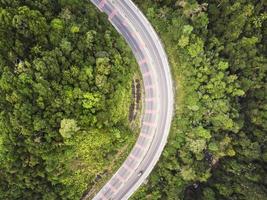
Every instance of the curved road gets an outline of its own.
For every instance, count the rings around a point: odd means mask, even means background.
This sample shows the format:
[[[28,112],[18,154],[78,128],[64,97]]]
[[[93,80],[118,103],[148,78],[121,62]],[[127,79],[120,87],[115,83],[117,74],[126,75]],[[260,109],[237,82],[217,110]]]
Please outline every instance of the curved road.
[[[142,13],[131,0],[91,0],[101,11],[106,13],[110,22],[125,39],[131,48],[139,64],[143,79],[145,93],[144,102],[144,109],[142,117],[141,132],[135,145],[125,161],[114,175],[96,195],[92,200],[121,200],[128,199],[146,179],[156,164],[161,154],[166,143],[170,128],[173,111],[173,95],[171,74],[166,54],[161,43],[159,38],[151,25]]]

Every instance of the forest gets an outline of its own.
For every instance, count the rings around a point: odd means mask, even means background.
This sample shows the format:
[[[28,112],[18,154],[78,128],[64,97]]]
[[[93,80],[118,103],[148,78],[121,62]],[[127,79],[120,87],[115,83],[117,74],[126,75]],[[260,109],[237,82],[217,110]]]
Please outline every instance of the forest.
[[[80,199],[84,192],[92,187],[101,175],[110,175],[122,161],[127,152],[123,150],[124,156],[114,159],[120,149],[125,148],[134,142],[135,136],[129,125],[128,118],[131,99],[131,85],[133,77],[138,71],[138,67],[127,45],[110,24],[96,9],[94,5],[87,1],[51,0],[0,0],[0,200],[27,200]]]
[[[135,200],[145,199],[158,200],[255,200],[263,200],[267,198],[267,103],[267,86],[266,81],[267,59],[267,2],[251,0],[151,0],[145,1],[135,0],[158,32],[166,48],[172,68],[173,78],[176,83],[176,112],[167,146],[156,168],[145,185],[131,198]]]
[[[103,182],[114,172],[126,156],[136,139],[138,129],[131,126],[132,83],[139,75],[138,67],[131,51],[123,39],[112,26],[105,15],[100,13],[88,0],[0,0],[0,200],[71,200],[80,199],[84,193],[95,187],[101,178]],[[267,196],[267,86],[266,81],[267,59],[267,1],[256,0],[134,0],[150,21],[162,40],[170,62],[175,89],[175,113],[168,141],[160,160],[145,184],[133,195],[132,200],[265,200]]]

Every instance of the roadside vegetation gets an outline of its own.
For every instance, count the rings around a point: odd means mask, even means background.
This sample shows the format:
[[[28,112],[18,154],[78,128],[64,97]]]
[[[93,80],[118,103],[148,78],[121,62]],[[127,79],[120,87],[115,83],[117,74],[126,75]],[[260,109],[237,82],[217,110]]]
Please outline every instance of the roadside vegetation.
[[[266,87],[267,51],[267,5],[265,1],[245,0],[230,1],[198,0],[149,0],[145,1],[134,0],[144,12],[159,34],[166,48],[172,68],[173,76],[176,86],[176,111],[168,143],[158,164],[146,184],[136,193],[132,199],[171,200],[195,200],[199,199],[212,200],[262,200],[267,198],[267,139],[266,135],[267,127]]]
[[[6,200],[21,199],[42,199],[47,200],[68,199],[72,200],[79,199],[88,192],[96,192],[120,165],[134,143],[140,120],[141,88],[138,68],[130,49],[109,22],[88,0],[0,0],[0,199]],[[267,58],[267,5],[265,1],[245,0],[134,0],[144,12],[159,34],[165,46],[171,64],[176,93],[175,114],[168,143],[157,166],[148,180],[131,199],[138,200],[264,200],[267,195],[267,121],[267,87],[266,80]]]
[[[21,199],[55,200],[60,199],[80,199],[84,192],[89,190],[103,177],[110,176],[123,160],[127,154],[136,137],[130,129],[129,116],[129,109],[131,102],[131,88],[132,80],[138,73],[138,68],[129,48],[104,16],[88,1],[60,0],[49,1],[45,0],[0,0],[0,199],[6,200]]]

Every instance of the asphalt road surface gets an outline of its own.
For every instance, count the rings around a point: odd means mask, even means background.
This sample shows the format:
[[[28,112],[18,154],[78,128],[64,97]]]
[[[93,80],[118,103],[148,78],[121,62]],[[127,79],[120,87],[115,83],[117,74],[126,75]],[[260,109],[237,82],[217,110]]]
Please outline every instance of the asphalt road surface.
[[[131,0],[91,0],[91,2],[97,6],[100,11],[107,14],[109,20],[116,29],[125,39],[131,48],[137,61],[138,61],[143,78],[144,91],[145,95],[143,101],[144,108],[142,116],[141,131],[137,141],[130,154],[118,170],[113,176],[95,196],[92,200],[121,200],[128,199],[138,188],[145,180],[153,169],[159,159],[167,140],[170,129],[171,121],[173,113],[173,90],[170,69],[166,54],[158,36],[151,25],[142,13]]]

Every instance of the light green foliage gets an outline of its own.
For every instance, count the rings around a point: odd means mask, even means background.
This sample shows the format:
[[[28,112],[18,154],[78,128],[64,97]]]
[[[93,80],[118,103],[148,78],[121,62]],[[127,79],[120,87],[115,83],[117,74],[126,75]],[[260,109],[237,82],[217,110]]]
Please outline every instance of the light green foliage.
[[[78,26],[74,25],[72,26],[70,31],[72,32],[70,33],[77,33],[81,30],[80,29]]]
[[[131,94],[131,89],[130,91],[128,86],[128,89],[119,85],[115,92],[114,93],[110,102],[109,101],[110,109],[110,116],[112,120],[113,123],[117,123],[122,121],[123,120],[128,118],[128,112],[127,108],[129,108],[130,104],[129,97]]]
[[[61,50],[66,54],[68,55],[71,51],[72,50],[72,46],[70,42],[65,38],[64,37],[61,41],[60,46]]]
[[[185,167],[181,169],[181,174],[182,178],[186,181],[191,181],[195,179],[196,179],[196,175],[192,168]]]
[[[11,15],[6,9],[0,8],[0,20],[1,18],[0,22],[2,26],[8,25],[9,22],[10,24],[12,19]]]
[[[96,33],[95,31],[91,30],[92,31],[88,31],[86,34],[86,36],[85,41],[88,47],[91,48],[92,48],[94,40]]]
[[[182,35],[178,42],[178,45],[182,48],[186,47],[189,43],[190,37],[191,32],[192,34],[193,28],[193,27],[189,25],[185,25],[183,28],[182,33]]]
[[[189,43],[189,37],[187,36],[182,35],[180,39],[179,40],[178,45],[183,48],[184,47],[188,45]]]
[[[90,93],[86,92],[88,93],[84,93],[83,95],[83,99],[82,103],[84,104],[82,104],[84,108],[94,110],[91,108],[95,107],[99,107],[99,104],[101,100],[101,95],[97,93],[94,94]]]
[[[197,39],[192,39],[195,41],[190,45],[189,45],[188,49],[187,47],[190,56],[193,58],[194,58],[200,54],[202,51],[203,53],[204,48],[203,50],[204,46],[204,42],[199,38],[195,38]]]
[[[107,77],[110,73],[111,67],[109,61],[110,61],[109,58],[105,57],[103,58],[97,58],[96,63],[96,72],[95,83],[98,88],[102,91],[106,93],[109,91],[110,84],[108,82],[108,77]]]
[[[112,152],[110,152],[113,148],[117,148],[114,145],[117,141],[111,131],[95,129],[89,129],[85,131],[80,131],[78,135],[75,135],[72,139],[67,141],[67,145],[72,146],[72,148],[67,150],[64,154],[63,160],[61,157],[59,162],[67,162],[67,166],[69,171],[73,172],[69,176],[63,177],[59,180],[66,188],[71,188],[72,194],[69,194],[68,199],[79,199],[77,194],[81,194],[87,189],[88,185],[87,181],[93,179],[95,175],[103,173],[103,171],[109,167],[109,161],[105,158]],[[65,158],[68,157],[68,159]]]
[[[64,29],[64,23],[61,19],[55,18],[57,19],[53,19],[51,22],[51,26],[53,29],[60,30]]]
[[[70,138],[79,131],[80,128],[77,126],[77,122],[73,119],[65,119],[61,120],[61,124],[60,127],[59,132],[62,136],[64,138],[68,139]]]

